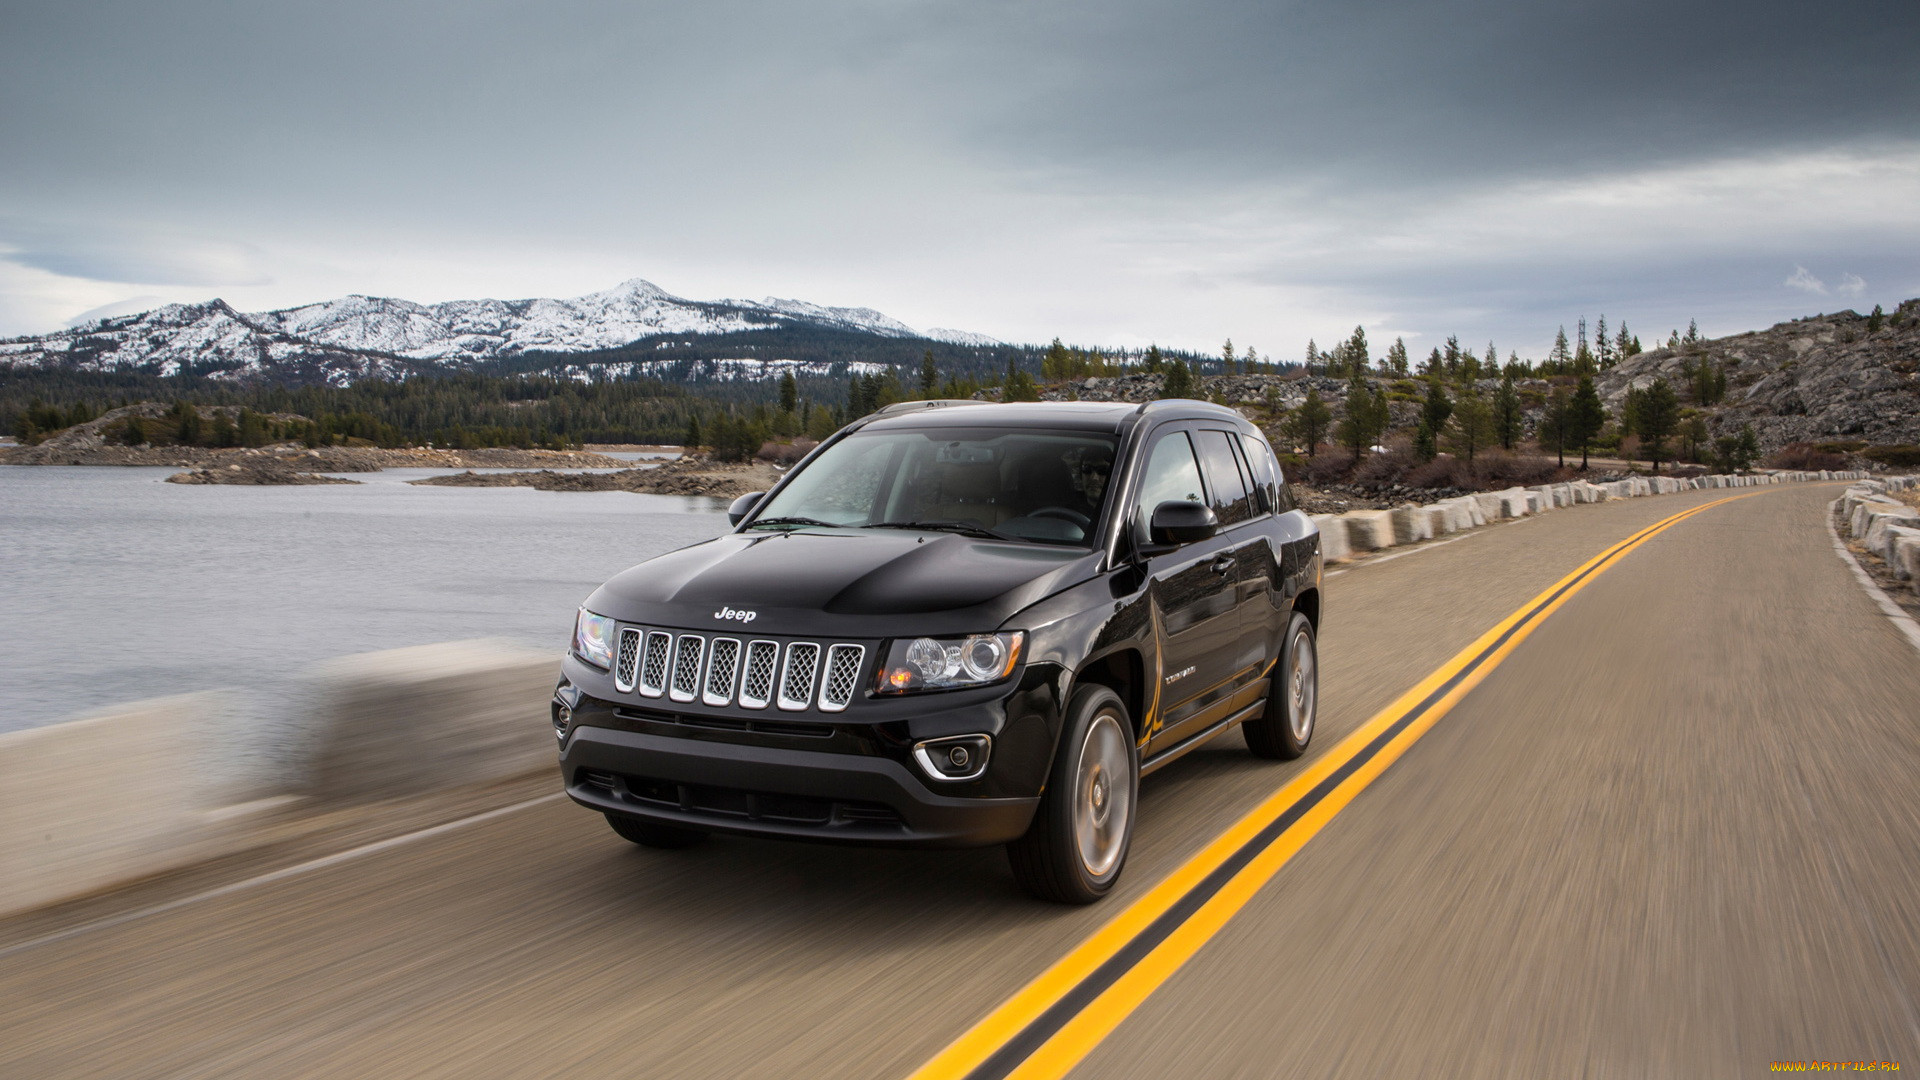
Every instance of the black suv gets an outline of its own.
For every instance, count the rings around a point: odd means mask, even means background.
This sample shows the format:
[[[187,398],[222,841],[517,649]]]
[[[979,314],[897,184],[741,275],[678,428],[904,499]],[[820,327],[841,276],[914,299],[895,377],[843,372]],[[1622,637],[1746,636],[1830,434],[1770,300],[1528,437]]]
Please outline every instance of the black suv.
[[[635,565],[597,589],[582,608],[552,708],[567,793],[635,844],[682,847],[714,831],[790,839],[929,846],[1007,844],[1015,877],[1036,896],[1089,903],[1112,888],[1128,853],[1140,777],[1237,725],[1257,756],[1297,758],[1314,732],[1322,564],[1317,527],[1293,506],[1273,451],[1258,429],[1227,407],[1173,399],[1145,404],[916,402],[889,407],[834,434],[767,493],[744,496],[730,508],[731,533]]]

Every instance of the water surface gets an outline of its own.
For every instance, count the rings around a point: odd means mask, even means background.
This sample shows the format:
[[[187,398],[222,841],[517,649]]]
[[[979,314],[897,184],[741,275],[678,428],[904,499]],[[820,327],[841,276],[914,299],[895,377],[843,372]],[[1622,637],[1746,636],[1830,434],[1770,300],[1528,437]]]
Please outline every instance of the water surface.
[[[349,653],[476,637],[500,637],[555,651],[556,665],[577,605],[603,580],[641,560],[724,532],[727,500],[608,492],[545,492],[524,488],[410,487],[405,480],[458,470],[411,469],[352,475],[358,486],[268,487],[174,485],[162,481],[177,468],[0,466],[0,732],[38,726],[129,700],[218,687],[242,687],[248,712],[273,720],[298,669],[313,661]]]

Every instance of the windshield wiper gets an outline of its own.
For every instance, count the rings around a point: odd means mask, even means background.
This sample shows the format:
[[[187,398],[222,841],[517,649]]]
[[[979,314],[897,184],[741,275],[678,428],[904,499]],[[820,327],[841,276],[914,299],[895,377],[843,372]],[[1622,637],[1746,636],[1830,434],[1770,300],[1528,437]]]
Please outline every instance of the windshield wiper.
[[[872,528],[911,529],[950,532],[973,536],[1017,542],[1028,542],[1024,538],[1005,533],[974,522],[954,519],[919,521],[896,521],[873,523],[862,527]]]
[[[759,519],[751,523],[748,528],[756,528],[762,526],[778,526],[782,525],[839,528],[844,526],[835,523],[804,516],[783,516]]]

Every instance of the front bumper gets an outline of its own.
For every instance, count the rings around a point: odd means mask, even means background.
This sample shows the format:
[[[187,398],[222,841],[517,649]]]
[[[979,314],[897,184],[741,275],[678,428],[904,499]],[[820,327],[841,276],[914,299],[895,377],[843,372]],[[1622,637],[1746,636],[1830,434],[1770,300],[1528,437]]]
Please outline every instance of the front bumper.
[[[686,828],[785,839],[917,847],[988,846],[1013,840],[1026,832],[1040,799],[957,797],[937,795],[907,766],[892,758],[676,737],[586,725],[571,728],[560,757],[567,794],[584,807]]]

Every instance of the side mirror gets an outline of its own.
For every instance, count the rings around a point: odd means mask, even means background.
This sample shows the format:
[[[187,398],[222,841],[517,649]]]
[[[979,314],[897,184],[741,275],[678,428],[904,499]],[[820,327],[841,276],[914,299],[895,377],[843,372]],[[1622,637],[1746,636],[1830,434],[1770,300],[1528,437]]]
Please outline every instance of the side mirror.
[[[755,507],[761,499],[765,496],[766,492],[754,492],[740,496],[731,503],[728,509],[727,514],[730,526],[737,526]]]
[[[1166,501],[1157,505],[1151,515],[1149,526],[1149,542],[1142,554],[1157,555],[1172,551],[1183,545],[1211,538],[1218,532],[1218,520],[1213,510],[1204,504],[1187,501]]]

